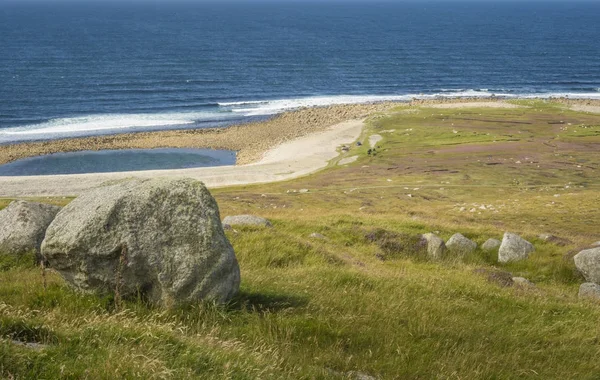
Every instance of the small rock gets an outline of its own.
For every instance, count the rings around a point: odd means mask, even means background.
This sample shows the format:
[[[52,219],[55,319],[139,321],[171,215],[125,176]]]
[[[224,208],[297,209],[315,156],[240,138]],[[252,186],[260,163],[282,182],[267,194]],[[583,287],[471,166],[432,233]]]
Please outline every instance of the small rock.
[[[600,247],[596,248],[588,249],[580,252],[574,256],[574,261],[576,266],[578,270],[585,278],[589,282],[600,283]]]
[[[591,246],[594,247],[600,247],[600,241],[599,241],[592,243]]]
[[[567,239],[562,238],[555,236],[551,234],[541,234],[537,237],[542,241],[558,245],[559,246],[566,246],[570,244],[572,244],[572,242]]]
[[[304,194],[309,192],[309,189],[301,189],[297,192],[302,193]]]
[[[3,254],[18,255],[30,252],[35,252],[39,257],[40,247],[45,235],[47,228],[61,209],[60,207],[40,203],[21,201],[13,201],[4,209],[0,211],[0,252]]]
[[[600,285],[595,283],[587,282],[589,283],[584,283],[580,285],[578,296],[579,299],[584,299],[591,300],[600,301]]]
[[[533,287],[536,285],[527,279],[523,277],[513,277],[512,280],[514,284],[514,285],[524,287]]]
[[[506,232],[503,237],[503,238],[498,254],[498,261],[501,263],[505,263],[511,261],[518,261],[522,260],[527,259],[530,253],[535,251],[534,246],[529,242],[522,238],[518,235],[510,232]]]
[[[483,251],[490,252],[497,251],[502,243],[497,239],[489,238],[481,247]]]
[[[224,218],[222,223],[232,226],[241,225],[250,225],[257,226],[272,227],[272,223],[268,220],[264,218],[258,216],[252,215],[238,215],[234,216],[228,216]]]
[[[30,349],[34,351],[40,351],[50,347],[47,345],[35,342],[23,342],[16,340],[11,340],[11,344],[12,343],[19,346]]]
[[[446,246],[444,242],[441,238],[436,235],[432,233],[427,233],[421,236],[425,239],[427,243],[427,254],[430,259],[438,260],[442,258],[447,250]]]
[[[472,252],[477,248],[477,244],[473,241],[467,238],[460,233],[456,233],[446,242],[446,246],[450,252],[462,255],[468,254]]]
[[[355,371],[351,371],[347,373],[348,377],[349,378],[353,380],[377,380],[377,378],[361,372]]]
[[[323,240],[327,238],[323,235],[319,233],[314,232],[309,235],[310,238]]]
[[[362,144],[359,140],[359,142],[356,142],[356,146],[362,146]]]
[[[494,269],[479,268],[472,271],[475,273],[484,276],[488,282],[496,284],[502,287],[511,287],[514,283],[512,274],[508,272]]]

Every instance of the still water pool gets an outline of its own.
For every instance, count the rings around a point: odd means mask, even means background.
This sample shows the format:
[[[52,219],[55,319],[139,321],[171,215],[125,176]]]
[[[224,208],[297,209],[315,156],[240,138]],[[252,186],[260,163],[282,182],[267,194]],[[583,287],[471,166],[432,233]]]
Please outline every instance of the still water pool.
[[[59,153],[23,159],[6,164],[0,166],[0,176],[18,176],[93,173],[175,169],[230,165],[236,164],[236,152],[225,150],[191,149],[159,148],[161,149],[146,149],[112,150]]]

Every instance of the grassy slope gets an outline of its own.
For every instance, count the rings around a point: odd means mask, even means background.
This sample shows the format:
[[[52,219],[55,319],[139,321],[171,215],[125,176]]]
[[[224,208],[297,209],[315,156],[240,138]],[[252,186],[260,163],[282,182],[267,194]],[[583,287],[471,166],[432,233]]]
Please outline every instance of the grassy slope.
[[[600,239],[599,221],[600,181],[597,176],[600,160],[600,116],[570,112],[549,103],[523,102],[527,109],[398,109],[390,115],[373,117],[365,137],[374,132],[396,129],[384,135],[376,156],[367,156],[367,147],[354,147],[345,156],[360,155],[358,162],[342,167],[334,165],[318,174],[290,182],[213,191],[223,214],[253,213],[273,219],[274,229],[243,228],[228,234],[238,255],[243,277],[241,294],[227,308],[202,305],[181,310],[157,311],[132,301],[124,311],[115,311],[111,300],[73,294],[56,275],[48,275],[48,288],[44,291],[40,271],[19,265],[11,270],[0,265],[0,335],[47,343],[51,346],[39,352],[4,342],[0,343],[0,373],[4,376],[51,378],[67,377],[224,378],[342,378],[351,370],[384,378],[594,378],[600,372],[599,305],[577,302],[578,276],[567,253]],[[528,261],[501,266],[494,264],[495,257],[478,252],[462,260],[450,259],[434,264],[397,247],[414,234],[437,230],[444,239],[459,231],[481,244],[489,237],[500,238],[505,230],[518,232],[536,244],[537,251]],[[538,285],[534,289],[502,288],[473,273],[474,268],[495,266],[532,280]],[[377,228],[402,235],[383,246],[371,242],[364,236]],[[538,240],[538,233],[551,233],[571,241],[565,248]],[[321,232],[327,240],[308,239],[311,232]],[[307,195],[287,191],[308,188]]]

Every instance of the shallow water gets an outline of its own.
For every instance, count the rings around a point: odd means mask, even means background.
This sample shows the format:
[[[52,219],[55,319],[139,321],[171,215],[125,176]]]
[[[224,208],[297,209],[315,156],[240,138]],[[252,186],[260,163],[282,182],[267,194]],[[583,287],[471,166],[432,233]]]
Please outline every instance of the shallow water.
[[[235,164],[236,158],[235,152],[224,150],[159,148],[161,149],[154,149],[108,150],[102,151],[90,151],[59,153],[23,159],[0,166],[0,176],[16,176],[91,173],[116,172],[190,168],[231,165]]]

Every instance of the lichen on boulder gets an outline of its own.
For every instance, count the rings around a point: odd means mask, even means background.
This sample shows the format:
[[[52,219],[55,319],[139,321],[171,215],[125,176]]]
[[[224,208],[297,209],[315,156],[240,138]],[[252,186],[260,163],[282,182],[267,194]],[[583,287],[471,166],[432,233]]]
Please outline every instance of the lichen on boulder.
[[[40,247],[45,235],[46,230],[61,208],[57,206],[19,200],[11,202],[5,209],[0,211],[0,254],[17,255],[34,252],[39,256]]]
[[[151,303],[168,307],[207,299],[224,302],[230,299],[239,289],[240,275],[238,264],[232,247],[225,236],[221,223],[218,207],[213,197],[201,182],[190,179],[160,179],[146,180],[132,179],[100,187],[83,194],[61,210],[49,227],[42,245],[42,253],[51,268],[57,271],[71,286],[80,291],[104,294],[116,292],[123,298],[141,296]]]
[[[533,245],[518,235],[507,231],[504,235],[498,254],[498,261],[501,263],[506,263],[512,261],[520,261],[528,258],[529,254],[535,251],[535,249]]]

